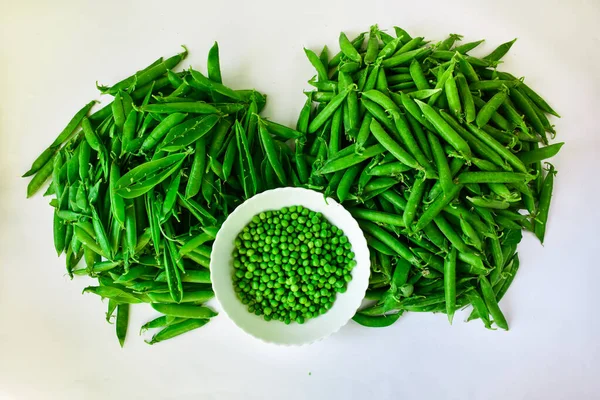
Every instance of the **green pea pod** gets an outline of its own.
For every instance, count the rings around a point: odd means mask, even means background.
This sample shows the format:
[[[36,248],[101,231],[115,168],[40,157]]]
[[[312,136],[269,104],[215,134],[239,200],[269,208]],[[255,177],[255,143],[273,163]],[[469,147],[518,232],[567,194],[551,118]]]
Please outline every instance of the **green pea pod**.
[[[230,140],[227,146],[223,160],[222,167],[223,165],[223,172],[224,180],[227,181],[230,176],[233,169],[233,165],[235,161],[237,153],[237,140]]]
[[[517,39],[516,38],[511,41],[504,43],[500,45],[489,54],[487,56],[483,57],[483,60],[494,61],[499,61],[510,49],[514,43]]]
[[[131,257],[135,254],[135,250],[137,245],[137,229],[135,205],[134,201],[129,201],[129,204],[126,205],[125,214],[125,243],[127,246],[128,253]]]
[[[61,218],[57,214],[57,210],[54,213],[53,228],[54,244],[58,257],[62,253],[65,248],[66,244],[65,238],[66,240],[67,226],[63,222]]]
[[[103,298],[113,299],[119,303],[129,303],[134,304],[146,302],[151,302],[147,296],[139,294],[134,294],[128,291],[119,288],[114,286],[89,286],[83,289],[83,293],[92,293],[98,295]]]
[[[485,41],[483,40],[479,40],[477,41],[469,42],[461,45],[459,46],[454,47],[453,51],[457,52],[461,54],[465,54],[472,50]]]
[[[97,243],[99,244],[103,252],[109,256],[108,258],[112,260],[112,251],[108,237],[105,229],[94,207],[91,208],[92,214],[92,222]]]
[[[452,248],[452,249],[444,261],[444,289],[446,308],[446,313],[451,324],[452,322],[456,307],[456,260],[457,252],[456,248]]]
[[[181,173],[177,173],[173,178],[169,184],[166,189],[166,195],[162,205],[161,219],[166,219],[171,211],[172,211],[177,199],[177,195],[179,191],[179,189],[181,178]]]
[[[157,60],[144,69],[137,72],[133,75],[117,83],[111,87],[98,87],[104,93],[115,95],[120,90],[130,90],[136,86],[140,87],[153,81],[163,75],[168,71],[176,67],[187,55],[187,50],[184,46],[184,52],[169,58],[163,61],[162,57]]]
[[[175,324],[170,325],[163,329],[161,331],[154,335],[152,339],[147,343],[151,345],[162,341],[167,340],[185,333],[201,327],[208,323],[209,319],[188,319]]]
[[[160,212],[162,208],[160,204],[156,199],[154,194],[154,190],[150,190],[145,196],[145,204],[146,212],[148,217],[150,232],[156,256],[160,254],[161,235],[160,224]]]
[[[159,147],[159,150],[170,152],[179,151],[208,134],[215,126],[218,122],[220,117],[216,115],[207,115],[186,122],[176,127],[171,129]],[[191,121],[195,121],[192,124]]]
[[[140,148],[141,152],[146,152],[154,148],[172,128],[178,125],[185,119],[187,115],[182,113],[173,113],[168,116],[159,123],[153,130],[147,138],[146,137]]]
[[[319,81],[328,81],[328,75],[327,70],[323,64],[318,56],[311,50],[304,48],[304,51],[308,59],[317,72],[318,77]]]
[[[384,60],[390,57],[395,53],[398,46],[401,42],[399,38],[395,38],[397,39],[393,39],[384,45],[377,55],[377,59]]]
[[[359,324],[368,327],[376,327],[374,328],[382,327],[386,327],[391,325],[398,320],[402,313],[403,312],[396,312],[396,313],[377,316],[372,316],[364,315],[360,313],[355,314],[352,319]]]
[[[33,196],[44,184],[52,174],[53,170],[54,160],[54,154],[53,158],[49,159],[44,166],[35,173],[35,175],[30,182],[27,187],[27,198]]]
[[[216,41],[209,51],[208,56],[207,64],[208,78],[213,81],[217,83],[222,83],[222,80],[220,67],[219,50],[218,44]]]
[[[210,272],[207,270],[187,270],[185,274],[182,278],[182,282],[193,283],[211,283],[210,276]],[[163,271],[154,279],[158,282],[166,282],[166,275]]]
[[[410,63],[413,60],[422,58],[432,51],[424,47],[400,53],[399,53],[402,48],[397,51],[393,56],[384,60],[381,64],[384,68],[391,68],[396,67]]]
[[[386,245],[396,252],[398,255],[409,261],[412,265],[421,266],[419,261],[405,244],[401,242],[383,229],[374,224],[370,222],[365,221],[361,221],[360,225],[365,231],[384,243]]]
[[[196,101],[192,102],[188,101],[182,101],[184,102],[162,103],[149,104],[139,108],[139,111],[161,114],[185,113],[192,114],[221,114],[221,112],[214,106],[208,103],[201,101]]]
[[[163,181],[180,168],[180,167],[188,153],[178,153],[154,160],[140,165],[134,168],[121,177],[115,184],[115,193],[124,198],[131,199],[142,195]]]
[[[154,329],[168,326],[182,322],[187,319],[173,317],[164,315],[156,318],[143,325],[140,329],[140,333],[145,331],[149,329]]]
[[[181,280],[180,273],[179,269],[174,266],[171,255],[169,254],[170,250],[168,246],[165,246],[163,253],[163,263],[165,270],[169,292],[173,301],[177,303],[181,302],[183,295],[183,288]]]
[[[349,92],[348,90],[344,90],[335,96],[324,108],[314,119],[310,122],[308,130],[309,133],[315,133],[333,114],[342,104],[346,98]]]
[[[500,309],[491,285],[487,278],[484,275],[479,278],[480,287],[483,295],[483,298],[489,311],[489,312],[493,319],[495,324],[501,329],[508,330],[508,324],[501,310]]]
[[[195,150],[191,168],[189,174],[188,180],[185,191],[185,198],[191,198],[196,196],[200,190],[205,169],[206,163],[206,143],[204,138],[198,139],[195,144]]]
[[[128,325],[129,319],[129,313],[130,305],[125,303],[117,305],[116,330],[116,334],[119,341],[121,347],[123,347],[127,332]]]
[[[206,319],[211,318],[219,314],[207,307],[201,306],[188,305],[170,304],[152,304],[153,309],[166,315],[183,318],[193,318]]]
[[[135,138],[135,131],[137,126],[138,112],[132,108],[128,114],[123,127],[122,143],[122,147],[121,154],[123,154],[132,146],[131,143]]]
[[[190,82],[193,86],[202,90],[211,92],[215,92],[222,95],[235,100],[241,100],[240,95],[233,90],[229,88],[218,82],[212,80],[206,77],[199,72],[190,68],[189,72],[192,78],[193,78]]]
[[[376,144],[367,148],[360,154],[351,154],[334,159],[329,160],[316,172],[322,175],[336,172],[339,170],[348,168],[385,152],[386,148],[380,144]]]
[[[247,197],[251,197],[258,192],[258,176],[256,172],[254,164],[252,160],[250,149],[247,137],[243,127],[237,120],[235,126],[235,132],[240,164],[243,170],[248,171],[252,184],[252,190],[245,194]],[[261,134],[261,143],[262,141],[262,133]],[[261,129],[259,124],[259,130]]]
[[[122,197],[116,193],[116,185],[120,178],[120,174],[119,167],[117,163],[113,162],[110,169],[109,186],[109,192],[111,208],[111,211],[114,218],[119,224],[120,226],[124,226],[125,218],[125,203]]]
[[[204,303],[213,298],[215,293],[211,290],[201,290],[199,291],[189,292],[185,292],[182,298],[181,303]],[[173,301],[168,293],[148,293],[148,297],[155,303],[162,303],[164,304],[173,303]]]
[[[203,207],[198,203],[192,199],[187,199],[180,193],[178,193],[178,203],[187,209],[201,222],[205,221],[213,225],[217,225],[217,219],[213,216]]]
[[[534,232],[542,244],[543,243],[545,235],[553,188],[556,171],[553,165],[549,164],[550,167],[544,180],[539,198],[538,213],[534,226]]]
[[[192,239],[186,242],[179,250],[179,255],[182,256],[188,253],[204,243],[211,240],[215,240],[213,236],[205,232],[203,232],[196,236]]]
[[[60,146],[71,136],[92,107],[98,102],[94,100],[90,102],[77,112],[62,131],[53,142],[33,163],[31,167],[23,176],[24,177],[32,176],[42,168],[54,155]]]
[[[286,185],[287,180],[286,177],[285,172],[282,166],[280,157],[274,141],[270,135],[263,120],[259,118],[258,124],[260,139],[266,154],[267,158],[277,177],[281,184]]]

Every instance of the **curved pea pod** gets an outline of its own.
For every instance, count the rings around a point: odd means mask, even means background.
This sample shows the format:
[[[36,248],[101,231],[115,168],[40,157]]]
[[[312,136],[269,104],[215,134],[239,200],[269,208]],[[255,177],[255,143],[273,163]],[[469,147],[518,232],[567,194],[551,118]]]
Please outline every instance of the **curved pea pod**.
[[[554,182],[554,177],[556,173],[554,166],[550,164],[550,167],[544,180],[539,198],[538,213],[534,226],[534,233],[543,245],[551,200]]]
[[[134,168],[121,177],[115,184],[115,190],[116,194],[124,198],[134,198],[142,195],[163,181],[180,168],[180,167],[188,153],[174,154],[142,164]]]
[[[427,54],[431,52],[431,49],[425,47],[399,53],[402,48],[397,51],[393,56],[384,60],[381,65],[385,68],[391,68],[410,63],[414,59],[418,59],[423,58]]]
[[[79,172],[79,176],[82,182],[86,182],[88,180],[90,173],[90,164],[91,148],[87,142],[83,140],[79,147],[79,158],[78,162]]]
[[[219,121],[220,117],[216,115],[207,115],[187,121],[171,129],[159,147],[159,150],[170,152],[179,151],[203,137],[211,131]]]
[[[324,124],[328,121],[333,114],[342,104],[346,98],[349,92],[348,90],[344,90],[336,95],[324,108],[310,123],[308,129],[308,133],[314,133]]]
[[[465,159],[469,160],[472,155],[471,150],[467,142],[444,120],[434,108],[427,104],[417,100],[416,102],[429,122],[435,127],[435,131],[448,143],[462,155]]]
[[[66,246],[66,242],[67,226],[64,224],[62,219],[57,215],[57,210],[54,213],[53,228],[54,244],[58,257],[62,253]]]
[[[140,87],[149,83],[160,77],[177,66],[183,59],[185,59],[188,53],[186,48],[183,45],[184,52],[180,53],[165,60],[161,57],[145,68],[126,78],[110,87],[99,86],[98,89],[103,93],[115,95],[120,90],[132,90],[135,86]]]
[[[458,259],[462,261],[470,266],[469,273],[480,275],[485,275],[489,274],[490,270],[486,268],[483,264],[482,258],[478,255],[474,253],[470,252],[465,252],[459,251],[458,255]]]
[[[203,303],[213,298],[215,293],[211,290],[199,290],[197,291],[189,292],[185,292],[182,298],[181,303]],[[168,293],[148,293],[148,297],[155,303],[165,303],[163,304],[173,303],[173,301]]]
[[[481,59],[491,61],[498,61],[506,54],[507,54],[510,49],[517,39],[516,38],[500,45],[489,54]]]
[[[415,256],[405,244],[401,242],[392,235],[375,224],[367,221],[360,221],[360,226],[368,233],[385,244],[393,250],[400,256],[408,261],[413,265],[420,266],[421,264]]]
[[[270,135],[263,120],[259,118],[258,123],[259,134],[261,142],[265,151],[267,158],[277,177],[281,184],[286,185],[287,180],[285,172],[281,163],[281,160],[279,152],[273,139]]]
[[[465,54],[477,47],[482,43],[485,41],[483,40],[480,40],[476,41],[465,43],[459,46],[454,47],[452,50],[461,54]]]
[[[191,168],[189,174],[188,180],[185,191],[185,198],[191,198],[197,195],[200,190],[206,164],[206,143],[204,138],[198,139],[195,144],[195,150]]]
[[[465,295],[473,307],[473,312],[482,319],[484,325],[487,329],[491,329],[491,321],[489,317],[489,312],[485,302],[484,302],[479,293],[475,290],[468,290]]]
[[[238,160],[243,172],[248,171],[251,184],[252,182],[251,188],[246,182],[245,176],[241,176],[242,184],[246,197],[250,197],[257,193],[259,184],[258,177],[251,155],[250,148],[246,134],[246,133],[242,125],[236,120],[235,127],[235,136],[238,152]],[[261,142],[263,140],[261,135]]]
[[[386,327],[391,325],[399,319],[403,312],[402,311],[391,314],[388,314],[376,316],[365,315],[360,313],[355,314],[352,319],[359,324],[368,327],[376,327],[374,328],[382,327]]]
[[[291,139],[296,139],[304,136],[304,134],[296,130],[287,127],[278,123],[264,119],[260,120],[265,124],[268,131],[277,137],[284,140]]]
[[[498,305],[498,303],[492,287],[489,281],[485,276],[481,276],[479,279],[480,288],[483,295],[484,300],[488,310],[493,319],[495,324],[501,329],[508,330],[508,324],[503,314]]]
[[[475,121],[478,127],[482,127],[488,123],[488,122],[500,107],[508,98],[508,89],[503,88],[498,92],[481,108],[477,114]]]
[[[217,225],[217,219],[213,216],[203,207],[198,203],[192,199],[186,199],[180,192],[178,195],[178,203],[185,208],[200,221],[203,223],[208,223],[213,225]]]
[[[92,214],[92,222],[96,239],[102,250],[106,255],[108,255],[107,259],[112,259],[112,251],[108,237],[105,229],[99,216],[94,207],[91,208]]]
[[[119,303],[129,303],[133,304],[138,303],[150,302],[149,298],[145,295],[131,293],[127,291],[114,286],[89,286],[83,289],[83,293],[93,293],[103,298],[107,298],[113,300],[115,300]]]
[[[87,104],[74,115],[67,125],[48,148],[41,153],[33,162],[31,168],[21,177],[26,177],[34,175],[37,172],[51,159],[58,150],[59,147],[71,136],[92,107],[98,102],[94,100]]]
[[[148,104],[139,108],[139,111],[144,112],[148,112],[162,114],[182,113],[199,114],[221,114],[220,110],[211,104],[201,101],[196,101],[192,102],[187,101],[183,102],[161,103]]]
[[[551,145],[536,149],[524,152],[520,152],[517,156],[525,165],[529,165],[552,157],[556,155],[564,144],[564,142],[560,142]]]
[[[169,184],[166,189],[166,195],[162,205],[161,219],[166,219],[171,211],[172,211],[177,199],[177,195],[179,191],[179,189],[181,178],[182,173],[177,173],[173,178]]]
[[[159,304],[152,304],[152,308],[161,313],[172,316],[176,317],[187,318],[195,318],[206,319],[211,318],[219,314],[207,307],[203,306],[184,305],[174,304]]]
[[[115,326],[116,326],[116,335],[119,341],[121,347],[123,347],[126,337],[129,320],[129,315],[130,305],[127,303],[122,303],[117,305],[117,314]]]
[[[212,80],[208,78],[201,73],[191,68],[190,68],[189,72],[193,79],[188,81],[191,86],[202,91],[213,93],[214,92],[238,101],[242,100],[240,96],[237,92],[218,82]]]
[[[134,256],[138,238],[137,236],[138,228],[136,220],[136,215],[135,202],[128,200],[126,208],[125,221],[124,249],[126,250],[130,257]]]
[[[170,325],[163,329],[152,337],[151,341],[146,342],[151,345],[156,343],[170,339],[188,332],[201,327],[208,323],[209,319],[196,319],[190,318],[181,322]]]
[[[187,114],[179,113],[173,113],[162,120],[153,130],[148,137],[145,138],[142,144],[140,149],[142,152],[146,152],[154,148],[172,128],[180,124],[187,116]]]
[[[33,196],[44,184],[52,174],[53,170],[53,165],[54,163],[53,158],[50,158],[42,168],[38,170],[33,178],[30,182],[27,187],[27,198]]]
[[[120,179],[120,173],[118,164],[116,162],[112,162],[110,170],[109,183],[109,194],[111,207],[111,211],[114,218],[119,224],[120,226],[124,226],[125,218],[125,203],[122,197],[116,193],[117,187],[117,183]]]

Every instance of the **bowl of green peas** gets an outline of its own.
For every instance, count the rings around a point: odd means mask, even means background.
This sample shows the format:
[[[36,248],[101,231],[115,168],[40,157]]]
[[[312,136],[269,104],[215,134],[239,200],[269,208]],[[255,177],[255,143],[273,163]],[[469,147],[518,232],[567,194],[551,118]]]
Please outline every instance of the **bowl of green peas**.
[[[247,200],[231,213],[220,229],[213,246],[210,267],[212,281],[215,294],[224,311],[235,324],[248,334],[266,342],[284,345],[303,345],[322,339],[336,332],[350,320],[360,306],[368,285],[370,270],[369,252],[364,234],[353,217],[342,205],[318,192],[302,188],[285,187],[263,192]]]

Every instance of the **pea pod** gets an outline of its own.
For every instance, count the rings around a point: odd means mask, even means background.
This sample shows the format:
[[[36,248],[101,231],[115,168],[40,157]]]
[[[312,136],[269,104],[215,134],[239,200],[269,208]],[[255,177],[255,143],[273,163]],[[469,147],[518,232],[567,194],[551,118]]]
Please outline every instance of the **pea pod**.
[[[258,124],[260,139],[266,154],[267,158],[277,177],[281,184],[285,185],[287,180],[285,172],[281,164],[280,158],[274,142],[269,133],[264,122],[259,118]]]
[[[159,159],[142,164],[134,168],[121,177],[115,184],[115,193],[124,198],[134,198],[144,194],[167,178],[179,168],[187,155],[186,153],[179,153],[170,155]]]
[[[159,123],[153,130],[150,134],[143,142],[140,149],[142,152],[146,152],[154,148],[170,130],[174,127],[178,125],[185,119],[187,115],[182,113],[173,113],[168,116]]]
[[[31,168],[21,177],[28,177],[34,175],[46,165],[58,150],[59,147],[72,135],[93,106],[98,102],[94,100],[87,104],[74,115],[67,125],[48,148],[41,153],[33,162]]]
[[[355,314],[352,319],[359,324],[368,327],[374,327],[376,328],[389,326],[396,322],[402,314],[402,312],[396,312],[396,313],[377,316],[372,316],[364,315],[360,313]]]
[[[152,339],[147,343],[151,345],[162,341],[170,339],[190,331],[201,327],[205,325],[208,321],[208,319],[188,319],[181,322],[170,325],[163,329],[161,331],[154,335]]]
[[[550,205],[554,182],[554,176],[556,172],[553,165],[550,164],[550,168],[548,171],[543,183],[539,199],[538,214],[534,227],[534,232],[542,244],[544,240]]]
[[[159,147],[159,150],[170,152],[179,151],[206,135],[215,127],[219,120],[219,116],[213,114],[193,119],[171,129],[162,142]]]

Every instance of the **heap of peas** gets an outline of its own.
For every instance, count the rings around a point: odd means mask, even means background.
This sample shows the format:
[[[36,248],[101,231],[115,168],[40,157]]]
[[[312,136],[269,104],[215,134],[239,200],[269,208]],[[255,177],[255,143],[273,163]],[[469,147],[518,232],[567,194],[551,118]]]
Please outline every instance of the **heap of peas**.
[[[247,305],[249,311],[257,315],[262,315],[265,320],[278,320],[288,324],[294,321],[301,324],[307,320],[325,313],[332,308],[337,293],[344,293],[352,277],[351,272],[356,263],[352,247],[342,230],[328,222],[321,213],[312,211],[302,206],[290,206],[278,210],[262,212],[252,218],[251,222],[242,230],[235,241],[235,248],[233,254],[233,281],[235,290],[242,303]]]

